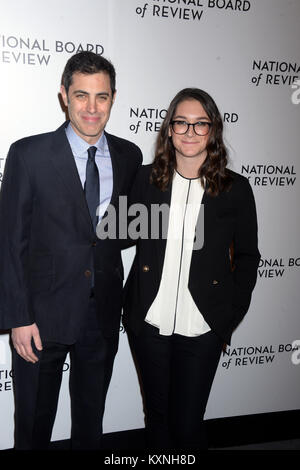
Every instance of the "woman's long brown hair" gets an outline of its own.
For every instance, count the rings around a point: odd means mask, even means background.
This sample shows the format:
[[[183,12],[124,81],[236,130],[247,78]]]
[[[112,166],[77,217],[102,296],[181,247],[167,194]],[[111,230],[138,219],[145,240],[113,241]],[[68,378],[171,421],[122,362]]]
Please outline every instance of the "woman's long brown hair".
[[[171,139],[169,133],[170,124],[176,111],[178,104],[186,100],[195,99],[200,102],[210,119],[212,124],[207,146],[207,156],[204,162],[199,169],[199,176],[202,184],[210,195],[216,196],[219,192],[230,188],[232,179],[226,170],[226,166],[228,161],[227,151],[223,141],[223,122],[219,111],[214,101],[209,94],[204,91],[197,88],[185,88],[176,95],[171,102],[165,118],[161,126],[158,136],[156,144],[154,161],[152,166],[151,183],[155,185],[163,191],[167,189],[172,180],[176,164],[175,150]]]

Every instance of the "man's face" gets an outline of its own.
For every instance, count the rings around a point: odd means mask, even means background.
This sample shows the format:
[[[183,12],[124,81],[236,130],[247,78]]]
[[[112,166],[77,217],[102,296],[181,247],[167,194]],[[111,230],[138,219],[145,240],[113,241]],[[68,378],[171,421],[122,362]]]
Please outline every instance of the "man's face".
[[[104,72],[100,72],[92,74],[83,74],[77,72],[73,74],[72,81],[67,94],[64,85],[61,86],[61,92],[64,103],[67,107],[71,124],[75,132],[82,138],[91,145],[95,144],[101,135],[110,116],[111,108],[115,98],[112,94],[109,75]]]

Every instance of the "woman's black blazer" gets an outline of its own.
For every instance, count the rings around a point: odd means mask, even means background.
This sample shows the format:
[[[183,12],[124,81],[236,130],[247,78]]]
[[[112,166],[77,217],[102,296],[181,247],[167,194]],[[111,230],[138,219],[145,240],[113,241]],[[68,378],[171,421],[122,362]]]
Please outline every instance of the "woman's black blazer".
[[[233,331],[243,318],[249,308],[252,292],[256,283],[258,266],[260,255],[257,244],[257,220],[255,203],[251,186],[246,178],[228,169],[233,179],[231,190],[221,192],[216,197],[210,196],[205,190],[200,211],[204,211],[204,242],[202,248],[193,250],[190,269],[188,287],[196,305],[211,329],[229,345]],[[137,239],[137,252],[124,289],[123,325],[138,335],[147,313],[158,292],[162,273],[166,244],[166,240],[160,236],[156,239],[142,238]],[[152,165],[147,165],[140,168],[132,190],[131,203],[140,203],[146,206],[150,215],[151,204],[170,204],[171,194],[171,186],[164,192],[149,182]],[[151,234],[151,220],[148,216],[148,229]]]

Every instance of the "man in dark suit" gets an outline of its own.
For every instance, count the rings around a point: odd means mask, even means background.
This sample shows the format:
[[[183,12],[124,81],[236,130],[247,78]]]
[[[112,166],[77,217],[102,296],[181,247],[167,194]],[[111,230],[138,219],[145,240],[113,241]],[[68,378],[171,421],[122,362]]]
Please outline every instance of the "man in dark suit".
[[[48,448],[56,413],[63,366],[67,354],[70,353],[70,388],[72,425],[71,436],[72,449],[97,449],[101,440],[104,405],[118,344],[123,276],[119,239],[98,239],[96,229],[110,202],[118,213],[118,196],[127,195],[142,159],[140,149],[132,143],[104,132],[116,94],[114,67],[107,59],[90,52],[81,52],[70,58],[63,73],[61,94],[70,119],[55,131],[22,139],[12,145],[7,158],[0,199],[0,328],[12,330],[14,383],[15,389],[16,449],[33,449]]]

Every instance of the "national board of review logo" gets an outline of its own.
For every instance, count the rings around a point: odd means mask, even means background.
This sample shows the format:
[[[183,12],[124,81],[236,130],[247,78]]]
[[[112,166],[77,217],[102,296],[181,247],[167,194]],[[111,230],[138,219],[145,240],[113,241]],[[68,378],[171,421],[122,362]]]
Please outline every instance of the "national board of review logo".
[[[30,37],[24,37],[16,35],[0,35],[0,62],[7,64],[36,65],[46,66],[50,63],[51,55],[54,53],[58,54],[62,53],[73,54],[84,51],[91,51],[99,55],[104,54],[104,47],[100,44],[90,43],[86,42],[64,41],[60,39],[56,39],[52,41]]]

